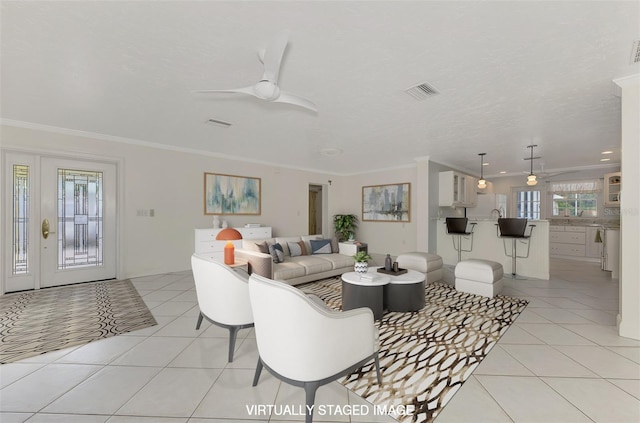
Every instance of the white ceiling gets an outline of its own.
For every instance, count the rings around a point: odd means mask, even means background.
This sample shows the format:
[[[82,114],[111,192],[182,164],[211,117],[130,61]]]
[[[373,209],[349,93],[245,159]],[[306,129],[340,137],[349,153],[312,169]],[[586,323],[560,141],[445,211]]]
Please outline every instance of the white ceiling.
[[[479,153],[487,152],[485,174],[520,173],[529,168],[527,144],[537,144],[535,168],[543,164],[546,171],[599,166],[602,150],[614,149],[613,162],[620,160],[620,99],[612,80],[640,72],[640,65],[630,63],[633,40],[640,39],[640,3],[636,1],[504,1],[258,2],[177,1],[171,2],[1,2],[1,119],[8,124],[44,125],[237,157],[278,165],[343,174],[350,174],[414,164],[416,159],[428,156],[433,160],[479,174]],[[192,90],[236,88],[253,84],[263,75],[256,53],[281,29],[292,30],[279,81],[284,90],[309,98],[318,105],[318,113],[282,103],[267,103],[248,96],[194,94]],[[423,101],[414,100],[403,90],[426,81],[441,93]],[[206,123],[209,117],[233,123],[229,129]],[[322,149],[339,149],[341,154],[330,156],[321,154]]]

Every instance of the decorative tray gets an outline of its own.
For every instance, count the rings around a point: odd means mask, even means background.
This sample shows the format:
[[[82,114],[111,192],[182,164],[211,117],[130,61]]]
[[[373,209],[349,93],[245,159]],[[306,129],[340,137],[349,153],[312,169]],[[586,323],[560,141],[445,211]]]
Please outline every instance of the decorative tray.
[[[377,272],[394,276],[397,276],[402,274],[407,273],[407,269],[399,268],[397,272],[392,270],[385,270],[384,267],[382,267],[377,269]]]

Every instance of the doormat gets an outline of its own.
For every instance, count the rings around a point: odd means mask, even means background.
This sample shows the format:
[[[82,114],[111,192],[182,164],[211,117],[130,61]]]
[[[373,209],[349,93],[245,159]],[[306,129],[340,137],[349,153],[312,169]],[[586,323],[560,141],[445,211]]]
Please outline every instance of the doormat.
[[[385,314],[376,324],[379,330],[379,357],[383,383],[377,384],[374,362],[370,363],[339,381],[347,388],[382,410],[396,410],[390,414],[400,422],[432,422],[527,305],[529,301],[503,296],[491,298],[459,292],[452,287],[442,283],[432,283],[425,286],[426,306],[420,311],[407,313],[393,312]],[[300,287],[306,292],[318,295],[330,308],[341,310],[341,279],[337,277],[308,284]]]
[[[157,323],[130,280],[114,280],[109,281],[85,283],[67,286],[7,294],[0,297],[0,363],[7,363],[81,344],[156,325]]]

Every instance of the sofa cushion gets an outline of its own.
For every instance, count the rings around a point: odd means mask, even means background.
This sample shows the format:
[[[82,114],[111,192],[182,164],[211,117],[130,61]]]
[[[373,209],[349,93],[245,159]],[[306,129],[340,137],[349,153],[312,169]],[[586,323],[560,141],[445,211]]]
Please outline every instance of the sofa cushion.
[[[278,280],[287,280],[299,277],[305,276],[306,272],[306,268],[288,259],[285,260],[288,260],[282,263],[273,264],[273,279]]]
[[[317,235],[305,235],[301,236],[301,238],[305,245],[307,250],[308,254],[312,254],[312,248],[310,242],[312,240],[316,240],[321,239],[324,237],[321,235],[315,234]]]
[[[331,239],[319,239],[317,240],[310,240],[311,248],[311,254],[332,254],[331,243]]]
[[[345,255],[341,254],[321,254],[314,257],[320,258],[327,261],[331,263],[332,269],[351,268],[352,271],[354,263],[354,259],[350,256]]]
[[[333,266],[331,262],[323,259],[319,256],[312,256],[308,255],[306,256],[302,256],[292,257],[290,261],[298,265],[299,265],[305,269],[305,275],[308,275],[332,270]]]
[[[331,244],[332,252],[335,253],[339,253],[339,245],[338,240],[336,236],[335,236],[331,238]]]
[[[307,252],[306,247],[303,241],[300,241],[296,242],[289,242],[287,243],[290,253],[291,257],[302,256],[307,255]]]
[[[258,245],[266,242],[267,246],[275,243],[275,241],[272,237],[267,239],[242,239],[242,248],[245,249],[253,251],[262,252],[259,248],[259,246]],[[268,254],[269,253],[267,249],[266,254]]]
[[[301,241],[301,237],[300,236],[297,236],[293,237],[277,237],[275,238],[275,242],[279,243],[282,245],[285,257],[286,256],[290,256],[291,254],[288,247],[288,242],[296,242]]]

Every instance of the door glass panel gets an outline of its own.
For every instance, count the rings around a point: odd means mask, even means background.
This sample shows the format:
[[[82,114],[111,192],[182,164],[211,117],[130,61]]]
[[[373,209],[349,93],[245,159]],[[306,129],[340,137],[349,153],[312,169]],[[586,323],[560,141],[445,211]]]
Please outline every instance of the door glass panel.
[[[516,213],[516,217],[521,218],[533,219],[535,220],[540,219],[541,201],[541,192],[536,190],[530,191],[518,191],[517,194]]]
[[[103,262],[102,240],[103,234],[103,172],[82,171],[58,168],[58,270],[102,266]]]
[[[13,254],[12,271],[13,275],[26,274],[29,272],[28,248],[29,228],[29,210],[30,206],[29,197],[29,166],[23,165],[13,165]]]

